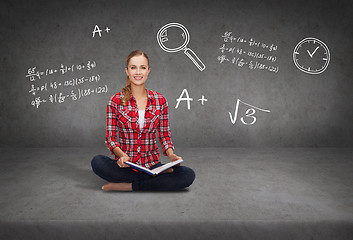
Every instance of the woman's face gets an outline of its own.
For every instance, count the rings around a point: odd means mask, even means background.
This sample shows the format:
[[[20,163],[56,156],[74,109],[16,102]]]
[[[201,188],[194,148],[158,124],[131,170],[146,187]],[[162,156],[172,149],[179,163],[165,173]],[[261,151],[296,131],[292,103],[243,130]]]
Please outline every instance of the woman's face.
[[[148,64],[148,60],[142,55],[140,55],[131,58],[128,66],[125,70],[127,75],[129,78],[131,82],[131,84],[138,86],[143,85],[147,79],[148,75],[150,71]]]

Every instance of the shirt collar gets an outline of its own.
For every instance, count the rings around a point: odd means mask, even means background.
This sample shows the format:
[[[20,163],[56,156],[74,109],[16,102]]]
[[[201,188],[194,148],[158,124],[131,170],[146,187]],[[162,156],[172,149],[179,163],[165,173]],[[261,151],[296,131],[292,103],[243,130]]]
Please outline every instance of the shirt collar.
[[[147,95],[150,100],[152,100],[152,95],[150,90],[146,88],[147,92]]]

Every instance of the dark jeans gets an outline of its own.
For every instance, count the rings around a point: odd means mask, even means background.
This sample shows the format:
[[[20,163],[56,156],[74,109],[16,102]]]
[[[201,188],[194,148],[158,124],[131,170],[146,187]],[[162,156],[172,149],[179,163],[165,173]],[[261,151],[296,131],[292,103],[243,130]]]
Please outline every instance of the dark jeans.
[[[98,155],[93,158],[91,163],[93,171],[99,176],[105,180],[109,182],[116,183],[132,183],[132,187],[133,191],[173,191],[185,188],[191,185],[195,179],[195,175],[194,171],[190,168],[183,166],[176,166],[172,168],[174,169],[173,173],[166,173],[155,176],[150,176],[150,175],[132,170],[130,167],[124,168],[119,167],[116,160],[115,160],[103,155]],[[152,169],[162,165],[163,164],[159,163],[150,168]]]

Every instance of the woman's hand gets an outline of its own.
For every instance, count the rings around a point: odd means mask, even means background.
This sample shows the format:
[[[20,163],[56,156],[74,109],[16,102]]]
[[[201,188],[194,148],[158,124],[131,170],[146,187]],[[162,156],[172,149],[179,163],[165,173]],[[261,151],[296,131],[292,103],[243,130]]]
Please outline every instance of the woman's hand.
[[[168,156],[171,162],[181,159],[182,159],[182,158],[173,153],[171,154],[168,155]],[[182,164],[180,163],[176,165],[174,166],[179,166]]]
[[[123,168],[130,167],[126,164],[125,163],[125,162],[130,160],[130,157],[126,155],[125,155],[121,157],[117,160],[117,165],[118,163],[119,167]]]

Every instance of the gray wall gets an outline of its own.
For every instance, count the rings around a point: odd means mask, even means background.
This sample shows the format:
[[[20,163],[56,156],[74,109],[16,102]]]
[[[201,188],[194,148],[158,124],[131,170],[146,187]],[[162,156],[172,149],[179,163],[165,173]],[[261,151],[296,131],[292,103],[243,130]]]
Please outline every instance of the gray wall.
[[[149,54],[152,69],[147,84],[148,88],[161,92],[168,99],[173,140],[177,147],[239,147],[326,146],[353,147],[353,117],[352,79],[353,33],[353,1],[189,1],[92,1],[1,1],[1,91],[1,131],[0,146],[34,147],[53,146],[89,146],[104,145],[106,104],[110,96],[122,89],[126,78],[124,70],[125,58],[130,51],[140,49]],[[297,69],[292,58],[295,46],[306,37],[314,37],[324,42],[330,50],[330,62],[326,70],[320,74],[309,74]],[[169,22],[182,23],[190,34],[189,48],[193,50],[205,65],[205,70],[201,71],[182,51],[173,53],[165,52],[158,44],[156,36],[159,29]],[[305,56],[307,64],[318,64],[316,57],[321,54],[319,49],[314,53],[315,47],[303,46],[302,57],[308,50],[314,59]],[[189,111],[186,101],[181,101],[177,109],[177,100],[185,88],[193,99]],[[92,76],[96,78],[93,82],[87,81],[75,86],[64,86],[66,81],[75,82]],[[232,32],[233,42],[225,42],[223,36],[227,32]],[[61,64],[68,67],[75,66],[73,70],[61,74]],[[29,70],[44,73],[33,78],[27,76]],[[86,88],[94,90],[90,95],[80,97]],[[36,106],[31,104],[38,97],[45,101]],[[263,65],[264,69],[252,69],[251,63]],[[89,61],[97,64],[90,70],[86,69]],[[102,30],[101,35],[93,32],[96,25]],[[58,102],[60,94],[67,96],[62,103]],[[239,98],[237,118],[234,120],[236,104]],[[260,45],[249,46],[252,38]],[[257,53],[257,58],[249,56],[249,52]],[[202,104],[199,100],[203,96],[208,100]],[[221,63],[222,54],[229,60]],[[31,92],[32,86],[36,88],[35,95]],[[228,49],[221,53],[223,44]],[[178,44],[171,40],[165,44]],[[244,66],[238,63],[244,58]],[[255,115],[246,116],[254,110]],[[261,53],[270,59],[261,58]],[[271,51],[271,45],[277,49]],[[172,38],[173,30],[169,29]],[[108,27],[110,31],[104,31]]]

